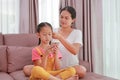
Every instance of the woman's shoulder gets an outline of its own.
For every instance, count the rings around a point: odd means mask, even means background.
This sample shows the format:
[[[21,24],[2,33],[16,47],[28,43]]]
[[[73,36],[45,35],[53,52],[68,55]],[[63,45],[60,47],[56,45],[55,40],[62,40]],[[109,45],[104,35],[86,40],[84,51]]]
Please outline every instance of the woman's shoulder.
[[[77,34],[81,34],[83,32],[81,30],[77,29],[73,29],[73,32]]]

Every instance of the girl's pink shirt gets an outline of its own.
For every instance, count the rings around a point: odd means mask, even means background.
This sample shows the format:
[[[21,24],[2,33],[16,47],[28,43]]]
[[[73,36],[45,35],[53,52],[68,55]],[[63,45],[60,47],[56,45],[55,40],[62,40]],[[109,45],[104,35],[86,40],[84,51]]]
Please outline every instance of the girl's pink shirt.
[[[41,57],[37,50],[35,49],[37,48],[33,48],[32,51],[32,61],[41,59]],[[61,59],[62,57],[61,53],[59,51],[58,53],[58,58]],[[43,55],[45,53],[44,49],[41,48],[39,49],[42,53]],[[49,53],[51,54],[48,56],[53,57],[53,53]]]

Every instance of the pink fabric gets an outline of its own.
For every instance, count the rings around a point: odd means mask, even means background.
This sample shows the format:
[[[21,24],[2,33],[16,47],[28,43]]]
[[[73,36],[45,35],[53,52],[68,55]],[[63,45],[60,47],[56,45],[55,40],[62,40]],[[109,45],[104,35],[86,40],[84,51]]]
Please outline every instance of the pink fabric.
[[[41,59],[41,57],[36,49],[37,48],[33,48],[32,53],[32,61],[36,60]],[[59,59],[63,57],[62,56],[60,52],[58,52],[58,57]],[[41,48],[40,51],[44,54],[45,53],[44,49]],[[53,53],[49,53],[51,54],[48,56],[53,57]]]

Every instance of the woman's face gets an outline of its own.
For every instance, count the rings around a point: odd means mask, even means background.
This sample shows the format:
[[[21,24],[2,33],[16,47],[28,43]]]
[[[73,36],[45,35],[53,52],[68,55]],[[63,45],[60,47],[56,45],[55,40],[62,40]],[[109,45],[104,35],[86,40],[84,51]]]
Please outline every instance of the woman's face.
[[[60,26],[63,27],[71,27],[71,25],[74,21],[74,19],[72,19],[71,14],[66,10],[65,10],[61,12],[60,17]]]

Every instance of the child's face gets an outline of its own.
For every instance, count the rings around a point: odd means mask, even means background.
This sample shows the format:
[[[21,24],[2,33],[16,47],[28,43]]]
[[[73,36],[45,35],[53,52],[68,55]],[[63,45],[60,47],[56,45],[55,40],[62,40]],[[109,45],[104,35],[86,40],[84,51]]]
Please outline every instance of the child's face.
[[[67,11],[65,10],[61,12],[60,17],[60,23],[61,27],[66,27],[70,26],[71,28],[71,25],[74,21],[74,19],[72,19],[71,14]]]
[[[52,36],[52,31],[50,27],[48,26],[46,26],[42,28],[40,32],[41,33],[37,33],[39,34],[39,38],[41,39],[41,43],[49,44],[50,40],[51,42]]]

